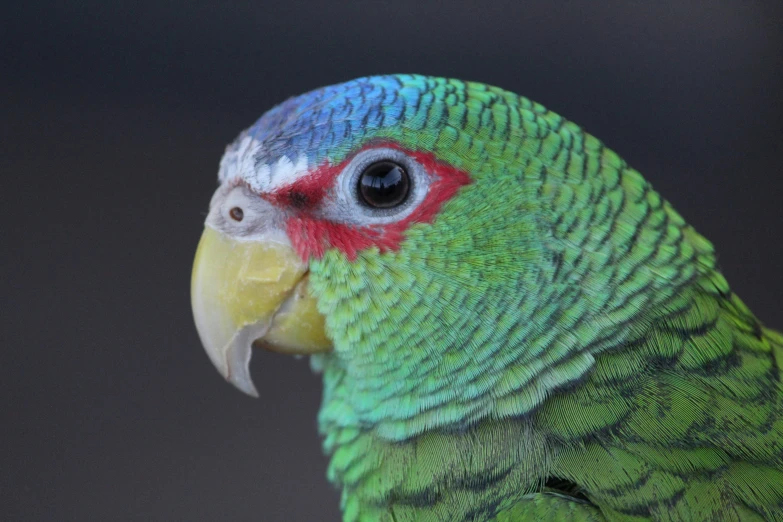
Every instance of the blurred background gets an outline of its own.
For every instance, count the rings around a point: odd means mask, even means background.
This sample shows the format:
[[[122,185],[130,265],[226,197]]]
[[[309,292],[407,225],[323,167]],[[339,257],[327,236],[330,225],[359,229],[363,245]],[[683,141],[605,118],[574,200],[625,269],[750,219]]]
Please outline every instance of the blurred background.
[[[783,18],[780,2],[445,2],[416,1],[300,3],[168,1],[19,3],[0,18],[0,315],[1,421],[0,516],[3,520],[338,520],[338,494],[327,482],[315,421],[321,385],[306,363],[264,352],[254,359],[253,374],[262,399],[244,397],[220,378],[201,348],[190,313],[189,272],[224,146],[273,104],[316,87],[374,73],[413,72],[483,81],[526,95],[583,126],[639,169],[688,221],[716,244],[724,270],[734,289],[765,322],[783,329],[783,257],[781,195],[783,172]]]

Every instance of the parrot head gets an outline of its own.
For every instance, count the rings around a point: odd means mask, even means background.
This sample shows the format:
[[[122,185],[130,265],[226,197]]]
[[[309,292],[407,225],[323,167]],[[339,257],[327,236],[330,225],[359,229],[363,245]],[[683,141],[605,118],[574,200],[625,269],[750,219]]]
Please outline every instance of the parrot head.
[[[324,373],[324,397],[319,419],[322,433],[348,429],[370,430],[387,440],[400,441],[435,428],[459,429],[485,418],[504,418],[528,413],[553,391],[582,379],[595,363],[594,354],[634,335],[633,317],[666,300],[694,276],[696,255],[711,256],[711,248],[705,240],[698,249],[682,242],[684,223],[636,172],[594,138],[543,107],[517,95],[483,84],[411,75],[367,77],[292,98],[266,113],[228,147],[219,167],[220,186],[214,194],[192,273],[192,307],[200,338],[214,365],[226,379],[246,393],[255,394],[248,367],[253,346],[287,353],[311,355],[311,366]],[[639,252],[634,247],[657,241],[653,252]]]

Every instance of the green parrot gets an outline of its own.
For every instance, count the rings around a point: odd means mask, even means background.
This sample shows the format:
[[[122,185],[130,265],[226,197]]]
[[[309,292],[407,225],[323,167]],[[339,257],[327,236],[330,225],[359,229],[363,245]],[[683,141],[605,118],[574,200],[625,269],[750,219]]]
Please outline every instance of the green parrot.
[[[340,488],[344,522],[565,521],[783,521],[783,335],[764,326],[733,292],[718,268],[712,244],[689,226],[637,171],[583,129],[524,97],[485,84],[411,74],[363,78],[293,97],[268,112],[227,147],[192,273],[192,308],[200,338],[215,367],[241,391],[256,394],[248,369],[252,347],[310,356],[312,369],[323,374],[323,399],[317,422],[330,460],[327,478]]]

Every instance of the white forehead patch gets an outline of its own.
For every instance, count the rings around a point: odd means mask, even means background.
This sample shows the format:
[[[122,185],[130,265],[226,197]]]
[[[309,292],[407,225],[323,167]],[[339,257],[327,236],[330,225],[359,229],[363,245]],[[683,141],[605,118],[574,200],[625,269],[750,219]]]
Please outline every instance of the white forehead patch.
[[[244,136],[237,145],[228,149],[221,160],[218,177],[221,184],[233,179],[240,179],[246,181],[256,192],[269,192],[279,187],[290,184],[307,173],[309,165],[307,159],[304,155],[300,155],[293,159],[283,156],[271,163],[257,162],[257,158],[263,155],[263,148],[261,142],[249,136]]]

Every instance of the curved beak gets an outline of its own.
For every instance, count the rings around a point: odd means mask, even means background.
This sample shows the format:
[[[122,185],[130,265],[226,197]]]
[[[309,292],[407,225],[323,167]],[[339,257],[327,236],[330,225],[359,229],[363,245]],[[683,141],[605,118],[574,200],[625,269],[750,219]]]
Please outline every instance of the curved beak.
[[[258,395],[250,376],[249,367],[252,346],[257,345],[275,351],[294,354],[310,354],[329,351],[332,346],[324,331],[324,317],[317,311],[315,299],[309,294],[307,268],[288,243],[273,240],[255,241],[241,240],[229,237],[207,225],[201,238],[194,261],[191,285],[191,300],[196,327],[205,350],[220,373],[240,390],[252,396]]]

